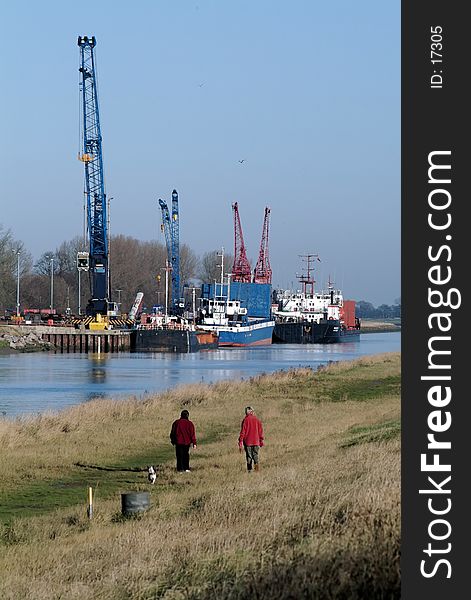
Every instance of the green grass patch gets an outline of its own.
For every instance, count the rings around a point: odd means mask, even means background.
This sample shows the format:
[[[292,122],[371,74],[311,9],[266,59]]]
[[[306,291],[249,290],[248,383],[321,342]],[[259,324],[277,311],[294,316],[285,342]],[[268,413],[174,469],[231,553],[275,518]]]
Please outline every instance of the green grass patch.
[[[401,389],[401,378],[400,373],[394,373],[400,369],[396,357],[385,357],[383,360],[371,363],[367,361],[358,361],[342,364],[340,369],[334,364],[331,370],[329,365],[321,365],[316,371],[309,368],[292,369],[286,372],[280,372],[271,377],[264,374],[249,378],[247,382],[250,386],[250,396],[254,403],[259,399],[272,398],[273,400],[284,399],[283,410],[288,413],[293,411],[292,402],[304,403],[309,402],[319,403],[323,402],[364,401],[399,394]],[[222,384],[217,383],[215,387],[216,391]]]
[[[351,400],[356,401],[364,401],[383,396],[400,394],[401,386],[401,380],[400,375],[396,375],[370,380],[361,380],[346,382],[340,382],[330,391],[329,395],[334,402]]]
[[[401,427],[399,418],[367,426],[361,426],[353,427],[348,430],[348,436],[347,440],[340,444],[341,449],[355,446],[361,444],[376,442],[383,442],[394,439],[400,436]]]
[[[153,446],[137,456],[123,456],[123,460],[90,465],[74,464],[59,478],[46,478],[33,481],[25,481],[23,485],[10,490],[5,490],[0,493],[0,522],[6,524],[13,518],[37,516],[61,508],[87,504],[88,487],[93,487],[95,500],[106,499],[123,492],[150,489],[147,478],[147,465],[166,465],[175,461],[175,452],[170,443],[159,449]],[[205,446],[218,440],[225,431],[220,427],[211,431],[199,441]],[[204,452],[199,452],[199,456],[204,456]]]
[[[323,402],[366,401],[390,395],[400,394],[401,386],[401,380],[400,375],[383,376],[368,378],[359,378],[358,368],[351,373],[351,377],[346,377],[344,373],[338,377],[332,373],[314,373],[301,379],[282,383],[271,387],[261,384],[255,387],[259,396],[275,395],[279,397],[285,397],[295,401],[303,402],[307,401],[316,403]],[[289,405],[285,403],[286,408]]]

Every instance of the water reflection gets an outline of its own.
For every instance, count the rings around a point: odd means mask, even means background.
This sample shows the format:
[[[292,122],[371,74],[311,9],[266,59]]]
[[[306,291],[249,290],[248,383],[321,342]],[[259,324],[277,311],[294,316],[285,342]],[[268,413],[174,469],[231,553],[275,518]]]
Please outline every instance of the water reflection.
[[[4,411],[7,417],[58,409],[97,398],[139,396],[162,391],[183,383],[209,383],[224,379],[244,379],[258,374],[296,367],[307,367],[316,368],[331,361],[348,360],[364,355],[400,350],[400,333],[362,334],[360,342],[326,345],[275,345],[264,347],[223,349],[191,354],[159,353],[107,354],[23,354],[0,356],[0,419]]]
[[[102,353],[92,353],[87,355],[86,355],[91,367],[88,371],[88,377],[89,383],[102,385],[106,383],[107,367],[107,355]],[[92,399],[93,395],[91,393],[88,399]],[[103,395],[101,393],[96,397],[100,397]]]
[[[95,383],[104,384],[106,381],[106,370],[103,368],[94,368],[89,371],[89,380],[92,384]]]
[[[108,397],[108,394],[105,392],[90,392],[87,396],[84,401],[88,402],[100,399],[104,399]]]

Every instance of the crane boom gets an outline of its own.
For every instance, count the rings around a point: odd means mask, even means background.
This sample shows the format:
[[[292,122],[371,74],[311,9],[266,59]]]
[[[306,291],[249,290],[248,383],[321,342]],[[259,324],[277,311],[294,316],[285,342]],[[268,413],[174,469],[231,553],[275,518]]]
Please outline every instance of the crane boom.
[[[180,259],[179,236],[179,219],[178,194],[176,190],[172,191],[172,210],[171,214],[166,202],[160,199],[159,202],[162,214],[162,229],[165,235],[168,261],[171,266],[171,306],[175,311],[178,307],[180,292]]]
[[[254,269],[253,283],[267,283],[271,284],[272,280],[272,272],[269,259],[269,224],[270,208],[266,206],[265,211],[259,254],[259,258]]]
[[[106,198],[104,180],[102,146],[102,138],[100,124],[95,63],[94,50],[96,43],[95,37],[78,37],[78,45],[80,49],[80,80],[81,102],[83,125],[83,148],[79,158],[84,164],[85,172],[85,192],[87,204],[87,222],[89,238],[89,268],[91,297],[87,306],[87,314],[94,316],[98,314],[107,314],[109,298],[108,281],[108,250],[106,206]]]
[[[174,307],[176,308],[179,302],[180,296],[180,256],[179,233],[179,218],[178,195],[177,191],[174,189],[172,193],[172,219],[171,223],[172,239],[172,299]]]
[[[171,261],[172,249],[172,242],[171,237],[172,235],[171,230],[170,219],[170,215],[167,203],[161,199],[159,199],[159,204],[161,209],[162,215],[162,230],[165,236],[168,260]]]
[[[235,282],[251,283],[251,268],[247,257],[238,208],[238,203],[236,202],[232,205],[234,220],[234,261],[232,269],[232,280]]]

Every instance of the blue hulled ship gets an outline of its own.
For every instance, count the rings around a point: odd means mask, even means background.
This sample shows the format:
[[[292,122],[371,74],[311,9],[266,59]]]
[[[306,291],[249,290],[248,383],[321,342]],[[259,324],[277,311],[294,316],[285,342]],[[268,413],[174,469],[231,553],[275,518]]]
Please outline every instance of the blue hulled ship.
[[[236,282],[231,285],[229,276],[226,284],[203,284],[198,325],[200,329],[217,332],[219,347],[226,346],[240,347],[271,344],[275,323],[271,316],[271,285],[267,284],[247,283]]]

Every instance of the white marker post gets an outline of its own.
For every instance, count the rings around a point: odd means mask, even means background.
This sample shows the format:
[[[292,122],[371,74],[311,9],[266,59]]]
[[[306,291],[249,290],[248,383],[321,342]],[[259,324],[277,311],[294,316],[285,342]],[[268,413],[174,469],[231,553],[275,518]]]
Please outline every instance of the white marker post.
[[[93,513],[93,494],[92,487],[88,487],[88,499],[87,514],[89,519],[92,519]]]

